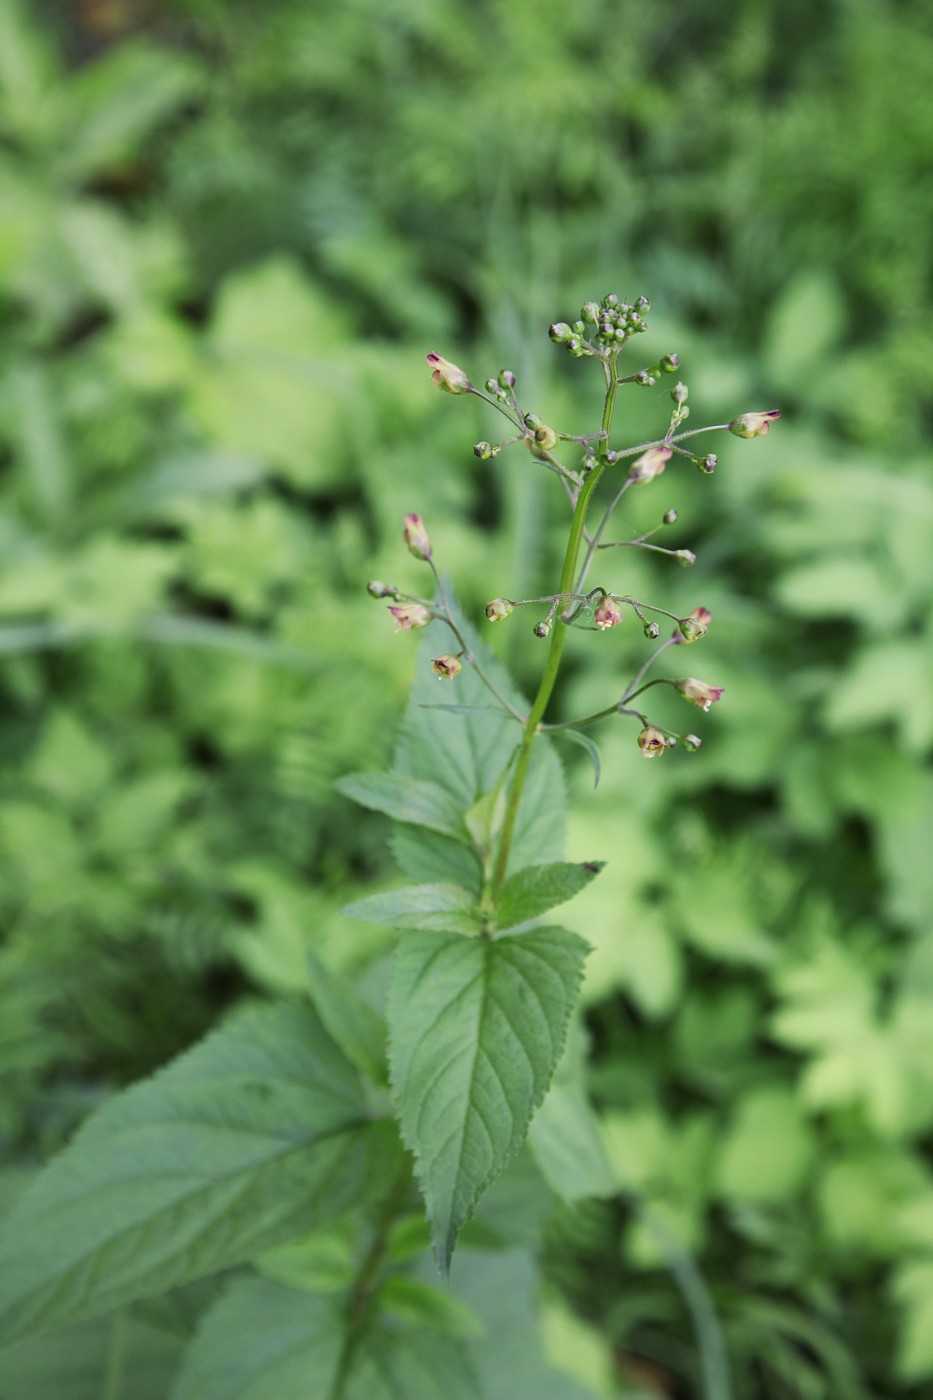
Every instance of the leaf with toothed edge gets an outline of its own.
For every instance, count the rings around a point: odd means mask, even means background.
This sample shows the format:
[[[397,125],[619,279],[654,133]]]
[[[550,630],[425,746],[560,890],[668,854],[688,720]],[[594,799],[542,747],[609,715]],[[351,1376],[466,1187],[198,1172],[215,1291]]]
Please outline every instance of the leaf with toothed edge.
[[[552,908],[572,898],[589,884],[604,867],[604,862],[595,861],[579,863],[561,862],[526,867],[506,881],[499,894],[497,905],[497,924],[500,929],[506,929],[540,916]]]
[[[561,928],[547,927],[496,939],[463,937],[425,932],[404,935],[397,948],[388,1005],[391,1081],[397,1100],[403,1140],[415,1154],[417,1175],[426,1201],[438,1267],[447,1274],[458,1231],[472,1213],[479,1198],[522,1145],[533,1113],[542,1101],[562,1052],[588,948],[581,938]]]

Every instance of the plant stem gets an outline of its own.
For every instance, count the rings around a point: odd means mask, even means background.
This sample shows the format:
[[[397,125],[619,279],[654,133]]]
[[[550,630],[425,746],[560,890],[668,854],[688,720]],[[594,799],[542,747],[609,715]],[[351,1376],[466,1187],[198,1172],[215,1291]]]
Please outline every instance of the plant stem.
[[[558,615],[551,637],[547,662],[530,712],[525,723],[503,821],[490,891],[494,896],[501,887],[506,875],[518,810],[526,778],[532,748],[556,681],[568,627]],[[603,451],[597,463],[583,483],[574,509],[558,592],[571,593],[573,587],[588,505],[605,469],[609,464]],[[617,390],[614,359],[607,383],[601,426],[602,442],[608,442]]]
[[[498,689],[482,668],[454,620],[451,606],[438,571],[432,558],[429,562],[435,578],[437,593],[444,610],[444,615],[439,619],[449,626],[460,645],[466,659],[489,690],[510,715],[521,723],[525,723],[525,718]]]

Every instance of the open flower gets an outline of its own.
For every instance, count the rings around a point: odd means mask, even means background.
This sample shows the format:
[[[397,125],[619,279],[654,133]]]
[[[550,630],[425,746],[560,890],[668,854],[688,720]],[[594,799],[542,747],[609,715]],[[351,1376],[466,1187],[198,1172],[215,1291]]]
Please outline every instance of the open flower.
[[[432,671],[440,678],[452,679],[462,670],[462,663],[458,657],[450,654],[446,654],[432,661]]]
[[[706,607],[697,607],[689,616],[679,620],[678,627],[680,634],[675,640],[691,643],[703,637],[706,633],[712,618],[711,612]]]
[[[421,604],[410,604],[399,606],[390,606],[388,610],[394,618],[399,631],[412,630],[426,626],[432,617],[431,609]]]
[[[628,481],[634,484],[643,484],[651,481],[665,471],[666,464],[672,454],[671,448],[655,447],[647,450],[633,462],[629,471]]]
[[[403,538],[410,552],[417,558],[424,561],[429,561],[432,553],[431,542],[421,517],[417,514],[409,514],[404,517]]]
[[[426,358],[432,369],[431,377],[434,384],[444,391],[454,394],[468,392],[472,389],[472,385],[466,373],[456,365],[432,351]]]
[[[685,678],[674,681],[675,688],[679,690],[683,697],[703,710],[708,712],[712,704],[719,701],[724,691],[724,687],[715,687],[695,678]]]
[[[599,603],[595,610],[594,619],[596,627],[601,630],[606,630],[619,624],[622,620],[622,612],[619,603],[614,599],[608,596],[604,596]]]
[[[772,425],[781,415],[780,410],[771,410],[758,413],[747,413],[736,418],[728,425],[730,433],[745,439],[766,435]]]
[[[642,729],[638,737],[638,744],[643,756],[650,758],[660,756],[664,753],[667,746],[664,734],[659,730],[649,725]]]

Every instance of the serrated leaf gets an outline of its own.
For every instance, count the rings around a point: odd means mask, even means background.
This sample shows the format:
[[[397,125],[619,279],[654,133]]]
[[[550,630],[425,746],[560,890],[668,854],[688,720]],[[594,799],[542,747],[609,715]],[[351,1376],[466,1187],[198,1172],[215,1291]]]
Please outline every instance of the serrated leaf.
[[[459,841],[466,841],[462,807],[451,795],[435,783],[402,777],[395,774],[374,774],[361,773],[348,775],[336,781],[334,787],[338,792],[363,806],[383,813],[397,821],[434,830]]]
[[[435,883],[408,887],[371,896],[344,907],[342,912],[345,916],[373,924],[406,929],[431,929],[470,935],[479,934],[481,922],[476,900],[469,890],[452,883]]]
[[[376,1160],[382,1173],[392,1146],[389,1125],[369,1122],[357,1075],[310,1009],[279,1007],[245,1015],[222,1027],[155,1077],[122,1093],[89,1118],[71,1145],[42,1172],[4,1220],[0,1238],[0,1334],[4,1342],[99,1313],[243,1261],[311,1227],[323,1215],[331,1218],[370,1188]]]
[[[599,748],[595,741],[581,731],[571,728],[554,730],[554,737],[567,740],[577,745],[586,751],[592,762],[594,771],[594,789],[598,787],[601,774],[601,757]]]
[[[306,955],[308,966],[311,998],[327,1032],[350,1061],[375,1084],[383,1085],[387,1083],[386,1030],[384,1019],[360,997],[350,983],[333,972],[309,950]]]
[[[605,862],[590,862],[578,863],[558,862],[553,864],[529,866],[520,871],[503,885],[497,903],[497,922],[499,928],[505,929],[537,917],[579,893],[604,868]]]
[[[408,1329],[391,1330],[369,1323],[354,1338],[345,1356],[348,1339],[346,1302],[341,1298],[316,1296],[264,1280],[248,1279],[236,1282],[208,1316],[190,1348],[171,1400],[318,1400],[435,1400],[439,1394],[450,1400],[478,1400],[478,1389],[465,1353],[458,1342],[435,1331]]]
[[[523,1143],[533,1111],[540,1105],[561,1054],[587,948],[581,939],[563,929],[550,927],[511,937],[466,939],[419,933],[403,938],[397,949],[389,998],[390,1067],[405,1143],[416,1153],[417,1169],[431,1222],[436,1261],[447,1273],[456,1237],[481,1195]]]

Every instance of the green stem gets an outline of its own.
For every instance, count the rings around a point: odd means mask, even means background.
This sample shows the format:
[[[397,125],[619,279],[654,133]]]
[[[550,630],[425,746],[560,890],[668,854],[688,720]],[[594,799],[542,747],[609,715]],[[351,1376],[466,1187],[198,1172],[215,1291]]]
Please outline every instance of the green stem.
[[[526,778],[533,744],[555,685],[568,627],[558,615],[551,637],[547,662],[530,712],[525,723],[503,821],[490,892],[495,895],[501,887],[506,875],[518,810]],[[574,510],[562,570],[558,593],[572,592],[589,502],[608,464],[604,453],[581,487]],[[604,442],[608,443],[617,388],[613,363],[607,382],[601,427]]]

